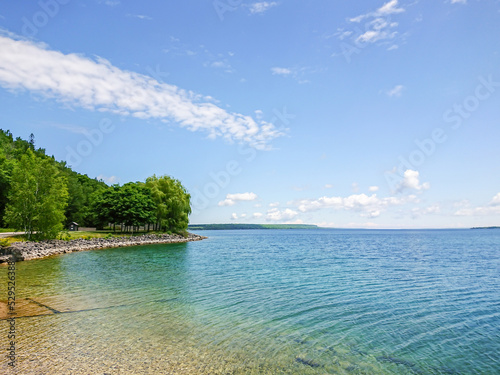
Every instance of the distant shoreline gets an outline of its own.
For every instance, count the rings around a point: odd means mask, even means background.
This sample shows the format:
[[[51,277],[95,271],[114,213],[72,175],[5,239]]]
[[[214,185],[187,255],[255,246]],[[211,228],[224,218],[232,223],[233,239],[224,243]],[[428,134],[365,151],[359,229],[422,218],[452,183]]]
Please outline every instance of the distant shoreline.
[[[240,224],[234,223],[236,224],[192,224],[188,225],[188,230],[235,230],[258,229],[319,229],[318,225],[306,224]]]
[[[191,233],[186,237],[175,234],[147,234],[138,236],[124,237],[101,238],[83,239],[76,239],[67,241],[59,240],[52,240],[37,242],[30,241],[22,242],[15,242],[10,246],[0,250],[0,263],[6,263],[13,255],[16,261],[20,261],[38,259],[60,254],[83,251],[112,248],[144,245],[153,244],[180,243],[196,241],[208,238],[207,237]]]

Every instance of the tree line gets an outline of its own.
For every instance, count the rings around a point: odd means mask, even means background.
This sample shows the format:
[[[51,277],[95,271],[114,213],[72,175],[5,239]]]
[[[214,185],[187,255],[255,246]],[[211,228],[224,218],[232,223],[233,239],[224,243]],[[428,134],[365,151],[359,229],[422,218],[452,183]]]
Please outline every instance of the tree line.
[[[148,230],[182,233],[186,231],[188,226],[188,217],[191,211],[189,194],[180,181],[169,176],[151,176],[144,182],[130,182],[121,186],[117,184],[109,186],[103,181],[74,172],[64,161],[56,161],[54,157],[46,155],[45,149],[35,147],[34,135],[30,135],[29,142],[19,138],[14,139],[11,132],[0,129],[0,227],[9,227],[25,232],[28,239],[44,239],[55,238],[69,223],[76,222],[82,226],[102,228],[111,225],[121,231],[135,231],[142,227]]]

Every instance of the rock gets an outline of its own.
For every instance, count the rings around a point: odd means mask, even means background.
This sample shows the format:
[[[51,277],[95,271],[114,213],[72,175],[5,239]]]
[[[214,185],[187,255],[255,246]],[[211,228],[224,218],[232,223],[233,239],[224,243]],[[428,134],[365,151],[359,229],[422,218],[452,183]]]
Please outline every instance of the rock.
[[[57,240],[53,240],[37,242],[15,242],[9,247],[1,249],[0,258],[0,263],[6,263],[12,255],[18,261],[35,259],[58,254],[79,251],[130,246],[147,244],[170,243],[197,241],[207,238],[207,237],[189,233],[187,237],[183,237],[179,235],[159,234],[149,234],[133,237],[124,237],[85,239],[78,239],[67,241]]]

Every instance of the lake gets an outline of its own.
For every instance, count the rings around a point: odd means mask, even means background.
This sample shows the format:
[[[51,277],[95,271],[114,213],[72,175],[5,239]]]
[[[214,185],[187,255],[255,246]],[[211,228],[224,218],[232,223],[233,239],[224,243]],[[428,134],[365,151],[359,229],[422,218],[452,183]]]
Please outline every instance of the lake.
[[[209,236],[206,240],[181,244],[153,245],[82,252],[17,263],[16,278],[17,303],[31,306],[30,315],[16,319],[17,373],[22,374],[354,374],[500,374],[500,230],[353,230],[313,229],[309,230],[269,230],[199,231],[195,233]],[[7,346],[8,322],[1,320],[2,348]],[[8,373],[6,358],[1,354],[0,372]],[[6,270],[3,266],[0,280],[7,290]]]

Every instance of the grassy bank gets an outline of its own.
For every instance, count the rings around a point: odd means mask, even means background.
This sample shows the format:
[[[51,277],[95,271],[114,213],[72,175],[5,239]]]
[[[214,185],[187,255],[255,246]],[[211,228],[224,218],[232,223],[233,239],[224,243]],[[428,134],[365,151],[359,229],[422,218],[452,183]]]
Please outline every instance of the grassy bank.
[[[124,232],[109,230],[100,230],[98,231],[65,231],[60,233],[56,239],[61,240],[68,241],[78,239],[85,239],[87,240],[99,238],[106,238],[129,237],[138,236],[146,234],[173,234],[171,233],[158,232],[150,231],[149,232],[143,231],[138,231],[133,233],[129,232]],[[5,247],[9,246],[13,243],[26,241],[25,235],[21,234],[17,234],[6,237],[0,238],[0,247]],[[13,232],[15,230],[10,229],[0,229],[0,233]]]

